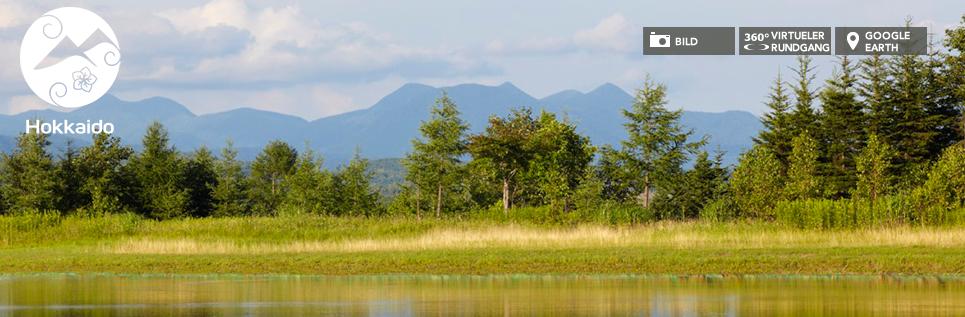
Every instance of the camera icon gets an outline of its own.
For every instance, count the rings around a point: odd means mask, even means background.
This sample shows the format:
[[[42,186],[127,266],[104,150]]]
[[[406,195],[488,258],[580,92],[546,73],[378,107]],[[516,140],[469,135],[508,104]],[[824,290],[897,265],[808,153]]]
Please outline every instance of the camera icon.
[[[649,36],[649,47],[656,48],[669,48],[670,46],[671,39],[670,35],[659,35],[654,33],[656,32],[651,32]]]

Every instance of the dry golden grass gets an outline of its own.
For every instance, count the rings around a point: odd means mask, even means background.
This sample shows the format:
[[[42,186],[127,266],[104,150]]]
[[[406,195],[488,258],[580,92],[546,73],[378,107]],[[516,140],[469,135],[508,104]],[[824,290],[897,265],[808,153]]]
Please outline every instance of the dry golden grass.
[[[416,237],[372,239],[353,239],[341,241],[293,241],[262,243],[247,243],[229,240],[207,240],[180,238],[135,237],[101,246],[104,252],[122,254],[258,254],[281,253],[344,252],[443,250],[485,249],[490,248],[535,249],[600,248],[606,247],[673,248],[773,248],[828,247],[915,246],[946,248],[965,248],[965,228],[933,228],[905,227],[839,231],[820,231],[779,228],[763,228],[752,226],[719,226],[696,223],[681,223],[665,222],[643,226],[631,227],[581,226],[573,228],[529,228],[512,225],[496,226],[478,229],[438,229]]]

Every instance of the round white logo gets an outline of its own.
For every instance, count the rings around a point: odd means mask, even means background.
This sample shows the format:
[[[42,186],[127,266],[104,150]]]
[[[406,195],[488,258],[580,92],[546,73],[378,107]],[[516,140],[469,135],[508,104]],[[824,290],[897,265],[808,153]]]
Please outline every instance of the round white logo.
[[[121,58],[118,41],[114,32],[104,19],[91,11],[74,7],[62,7],[48,12],[39,18],[28,28],[21,45],[20,56],[21,70],[28,85],[35,94],[45,101],[53,105],[70,108],[82,107],[95,101],[104,95],[113,84],[118,74]]]

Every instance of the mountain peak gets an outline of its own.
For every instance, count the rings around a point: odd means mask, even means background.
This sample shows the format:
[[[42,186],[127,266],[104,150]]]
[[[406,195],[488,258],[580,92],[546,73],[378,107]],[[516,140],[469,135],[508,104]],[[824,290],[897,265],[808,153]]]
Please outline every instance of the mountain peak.
[[[608,94],[628,94],[624,90],[617,86],[611,83],[607,82],[599,86],[591,91],[587,93],[587,95]]]

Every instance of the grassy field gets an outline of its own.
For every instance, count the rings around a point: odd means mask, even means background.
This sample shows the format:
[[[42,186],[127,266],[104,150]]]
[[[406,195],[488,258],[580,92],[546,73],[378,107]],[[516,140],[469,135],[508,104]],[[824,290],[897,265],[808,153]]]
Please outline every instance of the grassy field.
[[[454,274],[560,273],[707,274],[965,274],[965,227],[887,227],[872,229],[822,231],[796,229],[768,223],[660,222],[635,226],[579,225],[539,225],[520,222],[445,219],[421,220],[406,218],[343,218],[304,216],[265,218],[221,218],[156,221],[125,215],[88,218],[33,215],[0,218],[0,272],[222,273],[327,274],[331,275],[409,273]]]

